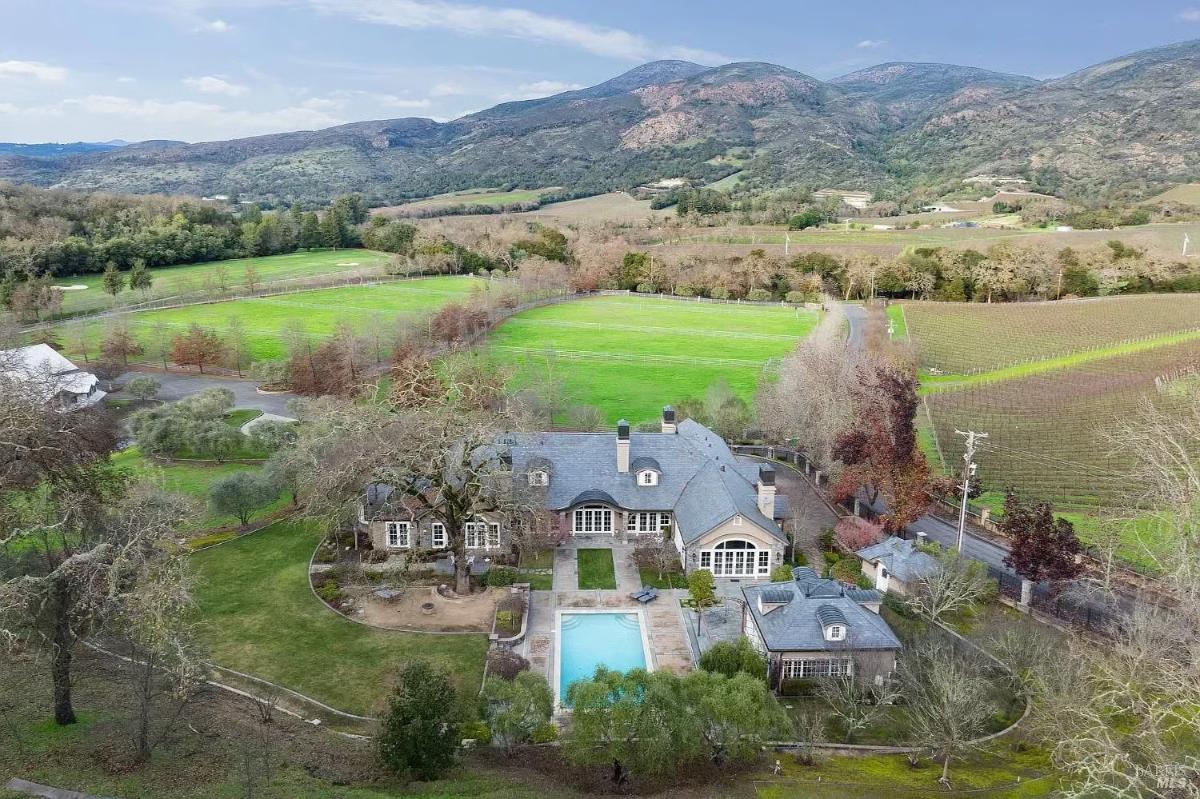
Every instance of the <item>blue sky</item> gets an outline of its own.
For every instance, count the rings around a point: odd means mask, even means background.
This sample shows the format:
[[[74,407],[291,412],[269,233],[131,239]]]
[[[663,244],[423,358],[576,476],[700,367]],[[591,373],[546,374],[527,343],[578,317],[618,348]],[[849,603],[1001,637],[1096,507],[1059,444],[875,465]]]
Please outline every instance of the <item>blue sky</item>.
[[[329,126],[347,121],[410,116],[447,120],[507,100],[541,96],[600,82],[648,60],[676,57],[708,64],[737,60],[770,61],[823,79],[884,61],[932,61],[965,64],[1047,78],[1136,50],[1200,36],[1200,1],[1110,0],[983,3],[864,0],[857,2],[662,0],[510,0],[503,2],[444,0],[0,0],[0,141],[55,141],[168,138],[198,141]]]

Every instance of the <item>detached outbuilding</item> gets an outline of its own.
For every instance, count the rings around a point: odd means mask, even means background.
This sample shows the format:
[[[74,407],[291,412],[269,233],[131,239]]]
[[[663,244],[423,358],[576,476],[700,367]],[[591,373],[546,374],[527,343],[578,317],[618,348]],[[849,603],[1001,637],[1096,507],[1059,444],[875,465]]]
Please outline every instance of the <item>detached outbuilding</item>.
[[[768,656],[770,685],[777,691],[788,680],[812,680],[848,676],[864,682],[880,684],[895,671],[901,643],[886,621],[878,614],[882,596],[875,590],[850,588],[835,580],[822,578],[809,566],[793,569],[793,581],[744,586],[742,590],[745,601],[743,612],[743,632],[755,647]]]

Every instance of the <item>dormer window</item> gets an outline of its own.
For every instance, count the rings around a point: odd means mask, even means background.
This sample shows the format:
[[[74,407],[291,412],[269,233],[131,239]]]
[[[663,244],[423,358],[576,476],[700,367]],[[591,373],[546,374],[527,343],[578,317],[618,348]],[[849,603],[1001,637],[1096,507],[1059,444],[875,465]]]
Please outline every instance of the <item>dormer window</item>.
[[[845,641],[846,629],[843,625],[831,625],[825,629],[825,637],[827,641]]]
[[[650,469],[647,469],[637,472],[637,484],[640,486],[657,486],[659,479],[659,475],[657,471]]]
[[[549,480],[549,473],[543,470],[535,470],[528,473],[528,481],[530,486],[534,486],[541,487],[548,486]]]

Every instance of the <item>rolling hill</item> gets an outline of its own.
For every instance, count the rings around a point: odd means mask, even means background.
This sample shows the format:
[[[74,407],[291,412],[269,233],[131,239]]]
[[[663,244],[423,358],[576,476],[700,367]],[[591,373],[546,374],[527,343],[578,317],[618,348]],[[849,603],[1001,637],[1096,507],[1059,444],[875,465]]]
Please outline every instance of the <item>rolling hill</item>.
[[[1068,195],[1091,196],[1115,190],[1138,194],[1154,185],[1198,178],[1196,130],[1200,128],[1200,42],[1193,41],[1128,55],[1052,81],[943,64],[889,63],[825,81],[769,63],[743,62],[709,68],[683,61],[654,61],[596,86],[538,99],[507,103],[445,123],[416,118],[356,122],[331,128],[204,143],[144,142],[108,151],[44,156],[0,152],[0,179],[79,189],[143,192],[240,194],[244,198],[321,201],[339,193],[359,192],[378,205],[480,186],[560,186],[580,194],[625,188],[667,177],[688,177],[701,184],[715,181],[736,169],[720,156],[735,148],[752,156],[741,164],[743,183],[760,187],[791,185],[896,188],[990,172],[1025,174]]]

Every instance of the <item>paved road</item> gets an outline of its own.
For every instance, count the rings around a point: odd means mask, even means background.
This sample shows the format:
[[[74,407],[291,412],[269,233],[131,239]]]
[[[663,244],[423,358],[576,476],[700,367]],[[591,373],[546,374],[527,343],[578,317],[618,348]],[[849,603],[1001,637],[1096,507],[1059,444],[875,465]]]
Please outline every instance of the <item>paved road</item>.
[[[848,343],[852,346],[860,348],[863,344],[863,340],[868,314],[864,306],[856,304],[842,303],[841,307],[848,323]]]
[[[1008,554],[1008,547],[991,541],[986,531],[971,523],[968,518],[963,547],[965,553],[974,559],[1008,573],[1015,573],[1003,564],[1004,559]],[[907,528],[910,533],[925,532],[930,539],[946,546],[957,546],[957,524],[931,515],[925,515]],[[841,307],[848,321],[848,344],[861,348],[868,312],[863,305],[843,303]],[[876,512],[885,512],[881,503],[877,503]]]
[[[142,375],[151,376],[158,380],[162,387],[157,398],[167,401],[175,401],[208,388],[227,388],[235,394],[235,408],[252,408],[283,416],[292,416],[287,407],[289,401],[297,397],[293,393],[271,394],[258,394],[255,381],[203,375],[179,374],[151,370],[126,372],[117,378],[116,383],[125,384],[130,378]]]

